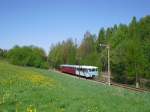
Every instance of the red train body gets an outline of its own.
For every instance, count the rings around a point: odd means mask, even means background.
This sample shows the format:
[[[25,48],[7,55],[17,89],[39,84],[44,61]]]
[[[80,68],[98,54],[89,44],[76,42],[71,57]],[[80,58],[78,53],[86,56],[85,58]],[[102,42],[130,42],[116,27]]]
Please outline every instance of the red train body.
[[[76,73],[76,72],[75,68],[71,67],[62,67],[60,68],[61,72],[67,73],[75,75]]]

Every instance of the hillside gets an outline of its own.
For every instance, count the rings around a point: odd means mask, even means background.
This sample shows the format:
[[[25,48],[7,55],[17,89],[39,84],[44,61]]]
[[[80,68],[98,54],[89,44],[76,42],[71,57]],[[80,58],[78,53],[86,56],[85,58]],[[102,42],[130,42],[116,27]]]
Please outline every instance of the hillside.
[[[24,67],[15,66],[3,61],[0,61],[0,112],[28,112],[31,110],[35,110],[31,112],[90,112],[145,112],[150,112],[150,93],[137,93],[123,89],[119,88],[109,87],[105,85],[96,84],[88,81],[70,77],[68,75],[64,75],[52,72],[46,70]]]

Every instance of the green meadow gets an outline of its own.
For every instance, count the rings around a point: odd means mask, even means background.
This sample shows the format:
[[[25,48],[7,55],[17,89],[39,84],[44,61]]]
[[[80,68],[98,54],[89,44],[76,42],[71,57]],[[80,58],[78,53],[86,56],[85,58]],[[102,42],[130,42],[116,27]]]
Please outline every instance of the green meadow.
[[[71,77],[68,75],[59,74],[51,71],[46,70],[27,67],[21,67],[12,65],[4,61],[0,61],[0,112],[150,112],[150,93],[138,93],[124,89],[116,87],[110,87],[106,85],[97,84],[93,82],[89,81]]]

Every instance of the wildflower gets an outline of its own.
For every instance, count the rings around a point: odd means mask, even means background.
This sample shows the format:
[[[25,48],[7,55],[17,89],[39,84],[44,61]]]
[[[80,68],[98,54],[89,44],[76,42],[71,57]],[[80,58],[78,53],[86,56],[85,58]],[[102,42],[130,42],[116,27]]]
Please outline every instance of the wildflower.
[[[28,108],[27,106],[27,112],[36,112],[36,108],[34,106],[30,105],[29,106]]]

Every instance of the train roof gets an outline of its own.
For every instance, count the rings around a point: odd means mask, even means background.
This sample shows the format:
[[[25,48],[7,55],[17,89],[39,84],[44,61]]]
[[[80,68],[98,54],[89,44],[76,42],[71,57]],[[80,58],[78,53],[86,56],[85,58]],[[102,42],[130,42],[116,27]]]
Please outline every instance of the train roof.
[[[79,68],[92,69],[97,69],[99,67],[93,66],[81,65],[73,65],[63,64],[59,66],[64,67],[68,67]]]

